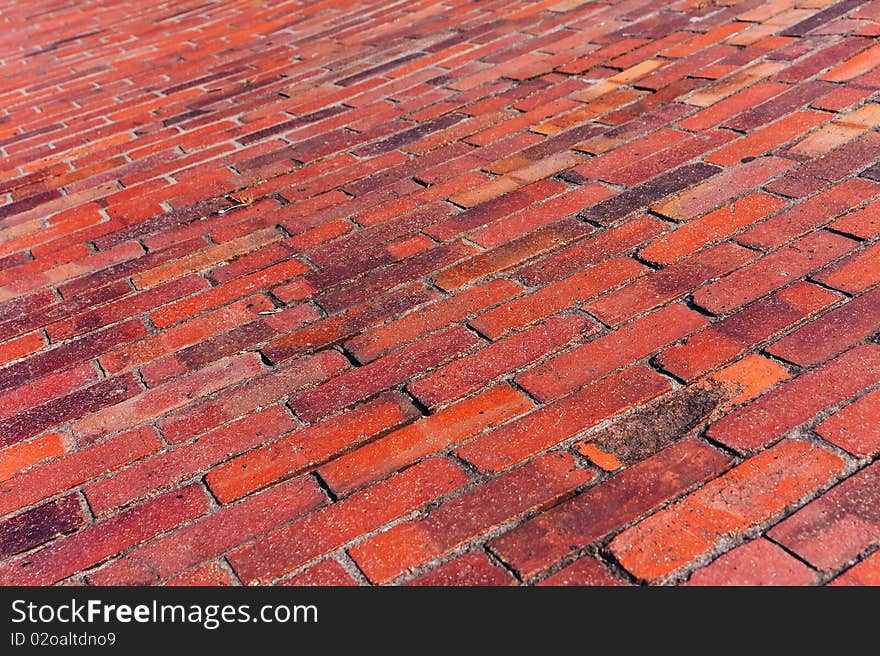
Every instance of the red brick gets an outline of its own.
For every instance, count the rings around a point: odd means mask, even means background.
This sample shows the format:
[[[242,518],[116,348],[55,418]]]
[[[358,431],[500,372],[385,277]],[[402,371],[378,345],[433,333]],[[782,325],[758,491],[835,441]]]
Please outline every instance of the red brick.
[[[714,373],[710,378],[723,384],[729,390],[739,390],[730,399],[730,403],[737,404],[753,399],[782,382],[791,378],[791,374],[786,367],[770,359],[757,354],[751,354]]]
[[[847,81],[857,77],[862,74],[877,67],[877,58],[880,53],[880,46],[875,45],[867,50],[863,51],[825,73],[820,79],[829,81],[838,82]]]
[[[711,151],[735,139],[735,133],[725,130],[710,130],[696,135],[684,141],[636,162],[603,174],[602,179],[607,182],[615,184],[636,185],[661,174],[672,167],[678,166]]]
[[[149,361],[168,354],[251,320],[259,317],[261,312],[271,311],[273,307],[271,300],[263,295],[256,295],[205,315],[128,345],[110,351],[100,356],[99,360],[106,371],[113,373],[127,370]]]
[[[46,342],[41,332],[34,332],[14,339],[3,342],[0,346],[0,364],[6,364],[33,354],[41,350],[46,346]]]
[[[103,522],[92,525],[76,534],[37,551],[0,566],[0,580],[5,585],[45,585],[57,582],[76,572],[93,566],[128,548],[180,525],[208,512],[209,502],[204,490],[196,484],[179,490],[175,490],[144,504],[132,508]]]
[[[78,389],[89,385],[98,381],[99,375],[93,363],[88,362],[45,376],[27,384],[23,384],[0,395],[0,417],[9,417],[17,414],[56,398],[64,396]]]
[[[772,528],[767,535],[812,565],[825,572],[837,570],[869,548],[880,542],[880,515],[878,511],[876,501],[880,492],[880,463],[875,463],[851,476]]]
[[[518,270],[515,275],[520,280],[527,285],[538,286],[558,281],[577,273],[582,269],[621,254],[659,234],[666,228],[666,224],[651,216],[641,216],[597,234]]]
[[[709,565],[696,571],[690,578],[686,585],[693,586],[718,586],[722,585],[745,586],[801,586],[813,584],[818,576],[808,567],[775,544],[763,538],[758,538],[724,554]]]
[[[605,174],[642,159],[652,154],[681,142],[690,136],[685,132],[664,128],[655,132],[618,147],[608,152],[603,153],[573,168],[574,172],[586,178],[602,179]]]
[[[477,230],[469,236],[470,240],[486,248],[493,248],[531,231],[553,223],[582,209],[605,199],[612,195],[614,191],[603,185],[595,184],[587,184],[570,191],[537,204],[531,205],[523,210],[501,219],[482,229]]]
[[[478,552],[471,552],[455,558],[413,579],[405,584],[411,586],[507,586],[516,584],[515,579],[502,568],[492,563],[484,553]]]
[[[455,453],[484,471],[500,471],[560,443],[637,404],[646,402],[668,390],[670,386],[666,380],[644,367],[636,365],[540,408],[457,449]]]
[[[874,420],[880,412],[880,391],[874,391],[838,411],[819,424],[815,430],[820,436],[839,447],[859,457],[873,456],[880,453],[880,425]]]
[[[859,251],[813,276],[814,280],[831,287],[853,294],[857,294],[880,283],[880,244],[875,243]]]
[[[742,452],[756,451],[775,441],[788,432],[809,421],[824,409],[838,404],[857,393],[865,387],[880,381],[880,347],[872,344],[853,349],[817,368],[781,385],[743,408],[729,415],[709,428],[708,436]]]
[[[585,317],[576,315],[553,317],[538,325],[510,336],[442,367],[425,377],[408,385],[408,390],[427,407],[436,408],[487,385],[493,380],[506,373],[517,370],[535,361],[560,350],[572,342],[579,341],[596,330],[595,324]]]
[[[731,458],[695,439],[689,439],[671,446],[652,457],[627,469],[489,542],[489,547],[506,563],[512,567],[524,578],[529,579],[579,549],[597,541],[642,517],[699,483],[718,475],[732,464]]]
[[[135,423],[143,423],[188,404],[201,397],[209,395],[223,388],[252,377],[262,370],[262,364],[257,354],[242,354],[216,363],[190,375],[89,415],[74,424],[73,431],[80,440],[91,441],[118,431]]]
[[[860,342],[880,329],[880,290],[876,289],[850,301],[802,327],[767,348],[768,353],[802,366],[810,366],[826,360]]]
[[[471,208],[459,214],[431,226],[425,231],[428,235],[440,241],[446,242],[463,233],[484,226],[535,203],[565,191],[566,187],[563,183],[553,180],[542,180],[531,184],[498,198],[489,201],[477,207]]]
[[[272,350],[275,355],[286,360],[293,356],[315,351],[330,346],[384,321],[391,317],[395,317],[431,300],[435,300],[439,294],[421,282],[389,293],[353,307],[341,314],[325,318],[297,330],[287,320],[279,328],[288,334],[272,342]]]
[[[138,394],[141,390],[137,380],[131,373],[107,379],[31,408],[10,417],[0,420],[0,447],[9,445],[36,435],[49,428],[55,427],[70,420],[100,412]]]
[[[880,193],[880,185],[864,179],[851,179],[785,211],[766,221],[751,228],[737,238],[740,243],[765,250],[775,248],[816,228],[826,225],[845,212],[858,206],[866,200]]]
[[[574,219],[568,219],[540,229],[491,250],[482,252],[447,270],[434,277],[435,284],[445,291],[453,291],[493,274],[507,270],[544,252],[556,250],[593,232],[594,228]]]
[[[123,344],[143,336],[148,332],[142,321],[135,319],[90,334],[78,339],[65,343],[21,361],[6,366],[0,369],[0,392],[31,382],[49,374],[62,370],[91,359],[119,344]]]
[[[226,507],[170,534],[154,539],[138,547],[111,563],[89,574],[89,582],[94,585],[147,585],[156,583],[200,563],[217,557],[227,551],[264,534],[280,525],[298,518],[324,504],[325,497],[316,481],[308,476],[286,482],[267,491],[250,497],[241,503]]]
[[[185,275],[191,273],[196,272],[256,249],[281,238],[281,235],[274,227],[265,229],[225,243],[200,251],[133,276],[132,281],[137,288],[142,290]]]
[[[738,164],[747,157],[758,157],[774,150],[785,143],[816,127],[828,119],[827,113],[806,110],[793,113],[732,143],[705,157],[706,161],[726,166]]]
[[[870,239],[880,234],[880,202],[875,202],[868,205],[863,209],[847,214],[830,225],[831,228],[862,239]]]
[[[785,202],[775,197],[759,192],[748,195],[677,228],[673,231],[659,237],[639,251],[639,256],[650,262],[663,266],[672,264],[708,246],[723,241],[736,232],[749,225],[776,212],[785,206]]]
[[[547,401],[555,399],[580,386],[598,379],[617,369],[644,358],[660,348],[704,327],[708,322],[704,317],[687,309],[682,305],[672,305],[573,349],[517,377],[516,382],[541,401]]]
[[[362,571],[375,583],[385,583],[531,511],[542,509],[552,505],[578,487],[591,481],[596,475],[588,470],[577,469],[573,458],[569,454],[556,453],[543,456],[442,504],[428,513],[425,517],[398,525],[351,548],[349,552]]]
[[[263,406],[268,405],[286,396],[324,381],[349,369],[349,365],[344,356],[336,351],[329,350],[293,361],[259,376],[248,378],[246,383],[199,402],[184,407],[158,420],[157,424],[166,440],[171,443],[180,442]]]
[[[729,362],[782,332],[789,330],[807,319],[839,302],[843,297],[818,286],[803,282],[798,282],[737,312],[686,340],[684,344],[671,347],[657,356],[657,362],[666,370],[686,380],[692,380]]]
[[[657,213],[677,221],[687,221],[714,210],[729,200],[738,196],[751,189],[762,185],[769,180],[790,169],[796,164],[793,160],[776,157],[761,157],[729,170],[723,172],[709,181],[692,188],[659,205],[656,205],[651,209]]]
[[[532,404],[526,396],[504,384],[465,400],[402,428],[324,465],[318,472],[335,494],[343,495],[365,484],[380,478],[419,459],[455,445],[488,429],[498,425],[532,408]]]
[[[540,582],[538,586],[619,586],[626,585],[625,581],[610,573],[608,569],[597,560],[589,556],[585,556],[567,566]]]
[[[880,136],[873,132],[869,132],[803,165],[795,171],[767,185],[767,189],[776,193],[799,198],[813,193],[832,183],[837,181],[875,161],[877,151],[880,146]],[[834,144],[812,143],[809,137],[788,152],[797,157],[812,145],[822,147]],[[859,130],[864,131],[867,127],[838,127],[842,139],[849,137],[851,132]],[[818,142],[823,133],[817,133],[811,136]],[[825,129],[829,132],[837,125],[833,123]],[[827,139],[834,137],[833,132]]]
[[[497,279],[460,292],[452,296],[440,299],[421,307],[417,311],[385,324],[368,330],[347,341],[345,346],[361,363],[367,363],[399,347],[413,342],[422,337],[451,323],[465,319],[479,311],[513,296],[522,290],[521,286],[514,282],[503,279]]]
[[[328,559],[318,563],[295,575],[280,580],[277,585],[288,586],[333,586],[337,587],[348,586],[357,586],[358,582],[335,560]]]
[[[171,579],[164,584],[170,586],[209,586],[213,587],[230,586],[234,584],[232,576],[228,570],[224,566],[217,562],[213,562],[206,565],[198,567]]]
[[[59,536],[76,531],[85,521],[78,497],[73,494],[38,506],[0,522],[0,558],[5,558],[31,549],[50,541]]]
[[[51,339],[57,342],[82,334],[127,318],[133,315],[150,310],[207,288],[210,283],[196,274],[172,281],[140,293],[128,294],[116,301],[99,306],[49,324],[46,329]]]
[[[754,259],[754,253],[731,243],[724,243],[661,270],[656,271],[618,290],[587,304],[584,308],[604,322],[616,326],[633,317],[675,300],[707,281],[729,273]],[[699,290],[694,296],[701,295]]]
[[[727,314],[822,267],[852,249],[856,245],[853,241],[839,235],[817,231],[734,272],[694,293],[694,303],[716,315]]]
[[[718,125],[734,116],[778,95],[790,87],[776,82],[761,82],[757,84],[717,102],[679,122],[682,128],[693,131],[701,131]]]
[[[644,274],[648,268],[629,258],[616,258],[596,265],[550,285],[532,294],[520,297],[502,305],[470,321],[470,325],[491,339],[495,340],[510,332],[546,318],[557,312],[563,311]]]
[[[834,586],[875,586],[880,585],[880,553],[876,552],[844,572],[828,584]]]
[[[250,545],[232,552],[227,558],[239,577],[245,584],[267,583],[292,570],[307,564],[344,545],[424,506],[437,498],[454,491],[468,483],[468,476],[456,465],[443,457],[422,462],[376,485],[333,505],[312,513]]]
[[[0,482],[5,481],[19,473],[43,462],[63,455],[68,449],[68,438],[60,433],[47,433],[33,440],[13,445],[0,450]]]
[[[396,386],[425,371],[441,365],[471,350],[481,341],[462,327],[453,327],[433,336],[428,339],[376,360],[369,364],[343,374],[313,389],[297,395],[289,401],[292,408],[305,421],[312,422],[383,390]],[[266,354],[272,358],[271,351]]]
[[[729,539],[765,524],[834,478],[843,468],[842,459],[826,450],[803,442],[787,440],[751,458],[672,505],[665,508],[618,535],[607,548],[622,566],[639,579],[654,582],[666,579],[710,554]]]
[[[317,466],[410,421],[419,413],[403,396],[396,393],[387,393],[342,415],[311,427],[294,432],[278,440],[219,464],[205,478],[214,496],[224,505],[266,486]]]
[[[315,300],[329,315],[346,310],[365,298],[369,298],[390,290],[412,280],[417,279],[461,261],[476,252],[477,248],[464,241],[459,240],[451,243],[442,244],[381,269],[374,271],[315,296]]]
[[[220,462],[262,444],[296,428],[297,424],[281,406],[272,406],[264,410],[239,418],[227,425],[200,436],[196,442],[157,454],[127,468],[119,473],[86,486],[85,493],[94,514],[98,516],[109,514],[117,509],[201,474]]]

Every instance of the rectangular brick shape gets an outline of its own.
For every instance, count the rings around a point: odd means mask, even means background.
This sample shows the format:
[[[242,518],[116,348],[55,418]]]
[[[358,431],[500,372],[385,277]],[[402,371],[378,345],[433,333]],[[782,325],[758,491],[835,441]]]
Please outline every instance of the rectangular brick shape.
[[[234,551],[227,557],[239,578],[247,584],[267,583],[296,568],[306,564],[435,500],[466,485],[469,479],[462,469],[447,459],[438,458],[422,462],[341,502],[315,512],[285,527],[273,532],[249,546]]]
[[[137,506],[35,552],[0,566],[0,580],[5,585],[47,585],[61,580],[80,570],[88,568],[128,548],[204,514],[209,510],[208,496],[199,485],[172,491],[147,503]]]
[[[77,530],[85,521],[77,495],[70,495],[46,503],[28,510],[0,523],[0,558],[5,558],[41,545],[57,537]]]
[[[542,407],[514,421],[492,431],[456,450],[456,454],[486,472],[496,472],[510,467],[590,428],[637,404],[645,402],[669,390],[669,382],[642,365],[636,365]]]
[[[755,259],[755,253],[734,244],[724,243],[663,269],[652,273],[618,290],[587,304],[584,308],[604,322],[616,326],[633,317],[660,306],[686,294],[709,280],[723,276]]]
[[[818,269],[854,248],[856,244],[847,238],[833,233],[817,232],[760,259],[695,292],[693,297],[696,304],[713,314],[720,315],[727,314],[762,296]]]
[[[608,548],[622,566],[639,579],[651,582],[661,581],[693,563],[719,546],[722,541],[764,524],[834,478],[843,468],[842,459],[827,450],[802,442],[787,440],[751,458],[674,504],[660,511],[623,532],[612,541]]]
[[[880,289],[876,289],[852,300],[805,325],[768,347],[768,353],[802,366],[810,366],[824,361],[860,342],[880,329]]]
[[[525,395],[506,385],[499,386],[460,402],[393,432],[352,452],[330,462],[319,469],[320,475],[337,495],[347,494],[352,490],[377,479],[422,458],[452,446],[532,409],[534,405]]]
[[[545,402],[559,397],[580,386],[593,381],[615,370],[645,357],[662,347],[706,326],[708,319],[677,303],[646,316],[562,354],[516,377],[517,383],[538,399]]]
[[[880,511],[876,503],[880,490],[880,463],[874,463],[845,480],[771,529],[768,534],[771,538],[822,571],[835,571],[873,545],[880,541]]]
[[[316,481],[309,476],[288,481],[262,493],[250,497],[242,503],[227,507],[174,532],[147,542],[107,565],[89,575],[89,582],[94,585],[150,585],[174,575],[191,566],[216,557],[285,523],[296,519],[321,506],[325,502],[325,497]]]
[[[346,342],[345,346],[363,363],[368,363],[382,355],[414,341],[451,323],[459,321],[487,307],[494,305],[515,295],[523,289],[521,285],[505,279],[497,279],[460,292],[454,295],[423,306],[417,311],[373,329],[365,331]]]
[[[686,380],[691,380],[735,359],[744,352],[754,348],[778,334],[793,327],[842,300],[841,296],[815,285],[804,282],[798,282],[733,314],[690,338],[684,344],[668,348],[657,357],[657,362],[666,370]]]
[[[724,418],[709,428],[709,436],[743,453],[753,452],[774,442],[788,432],[807,422],[824,409],[842,402],[864,388],[880,381],[880,346],[871,344],[853,349],[817,368],[781,385],[750,404]]]
[[[230,459],[213,468],[206,477],[207,484],[221,503],[226,504],[278,481],[295,475],[368,442],[397,427],[414,419],[419,412],[399,393],[387,393],[344,414],[311,427],[294,432],[266,445]]]
[[[499,306],[469,322],[471,326],[493,340],[517,329],[547,318],[551,315],[587,301],[600,294],[640,276],[645,274],[650,269],[630,258],[616,258],[596,265],[552,284],[532,294],[526,295]]]
[[[569,454],[555,453],[543,456],[442,504],[428,513],[426,517],[399,525],[352,548],[351,556],[370,580],[376,583],[385,583],[487,532],[532,510],[539,510],[552,504],[595,477],[593,472],[578,468]]]
[[[453,327],[395,353],[383,357],[365,366],[343,374],[320,386],[302,393],[291,399],[290,405],[298,415],[306,421],[311,422],[383,390],[400,384],[423,372],[462,355],[480,344],[480,340],[462,327]]]
[[[621,472],[489,542],[490,549],[524,578],[529,579],[576,551],[639,519],[669,500],[675,498],[695,485],[720,474],[734,462],[730,457],[695,439],[691,438],[670,446],[652,457]]]

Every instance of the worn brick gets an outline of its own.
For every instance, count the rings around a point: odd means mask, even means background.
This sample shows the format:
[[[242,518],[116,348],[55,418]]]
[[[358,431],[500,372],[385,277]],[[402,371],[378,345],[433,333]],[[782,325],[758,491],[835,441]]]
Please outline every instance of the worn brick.
[[[594,383],[490,432],[456,450],[458,455],[484,471],[500,471],[572,437],[637,404],[646,402],[669,389],[668,381],[644,367],[635,365],[615,375]]]
[[[33,548],[50,541],[57,537],[77,530],[85,521],[77,495],[70,495],[38,506],[17,515],[0,523],[0,557],[4,558]]]
[[[734,244],[723,243],[677,263],[665,269],[653,272],[618,290],[585,305],[584,309],[610,325],[616,326],[633,317],[672,301],[708,281],[727,275],[726,280],[730,278],[729,273],[755,259],[753,253]]]
[[[669,447],[651,458],[618,474],[489,542],[491,550],[524,577],[531,578],[572,553],[637,520],[697,484],[718,475],[731,465],[731,458],[693,438]]]
[[[422,458],[464,441],[533,408],[533,403],[524,395],[506,385],[499,386],[460,402],[393,432],[375,441],[365,445],[328,463],[319,469],[320,475],[334,492],[341,495],[392,472]]]
[[[681,305],[672,305],[635,321],[606,335],[600,336],[516,377],[516,382],[537,398],[543,401],[555,399],[582,385],[596,380],[615,370],[642,359],[666,345],[706,326],[707,319]]]

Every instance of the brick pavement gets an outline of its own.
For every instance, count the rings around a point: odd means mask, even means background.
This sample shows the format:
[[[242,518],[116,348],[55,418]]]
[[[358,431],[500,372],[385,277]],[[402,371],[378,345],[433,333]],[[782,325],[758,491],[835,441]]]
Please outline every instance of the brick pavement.
[[[350,2],[332,1],[3,2],[0,13],[0,584],[579,585],[876,584],[880,533],[880,59],[880,0],[609,0]]]

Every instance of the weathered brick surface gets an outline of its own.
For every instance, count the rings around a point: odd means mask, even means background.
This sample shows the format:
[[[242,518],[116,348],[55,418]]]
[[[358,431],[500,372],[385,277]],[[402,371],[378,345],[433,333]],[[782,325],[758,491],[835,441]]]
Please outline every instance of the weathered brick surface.
[[[563,0],[376,2],[144,0],[131,12],[108,0],[33,5],[0,0],[0,524],[0,582],[29,584],[290,585],[412,585],[851,584],[876,582],[880,303],[879,12],[877,1],[755,0],[663,4]]]

